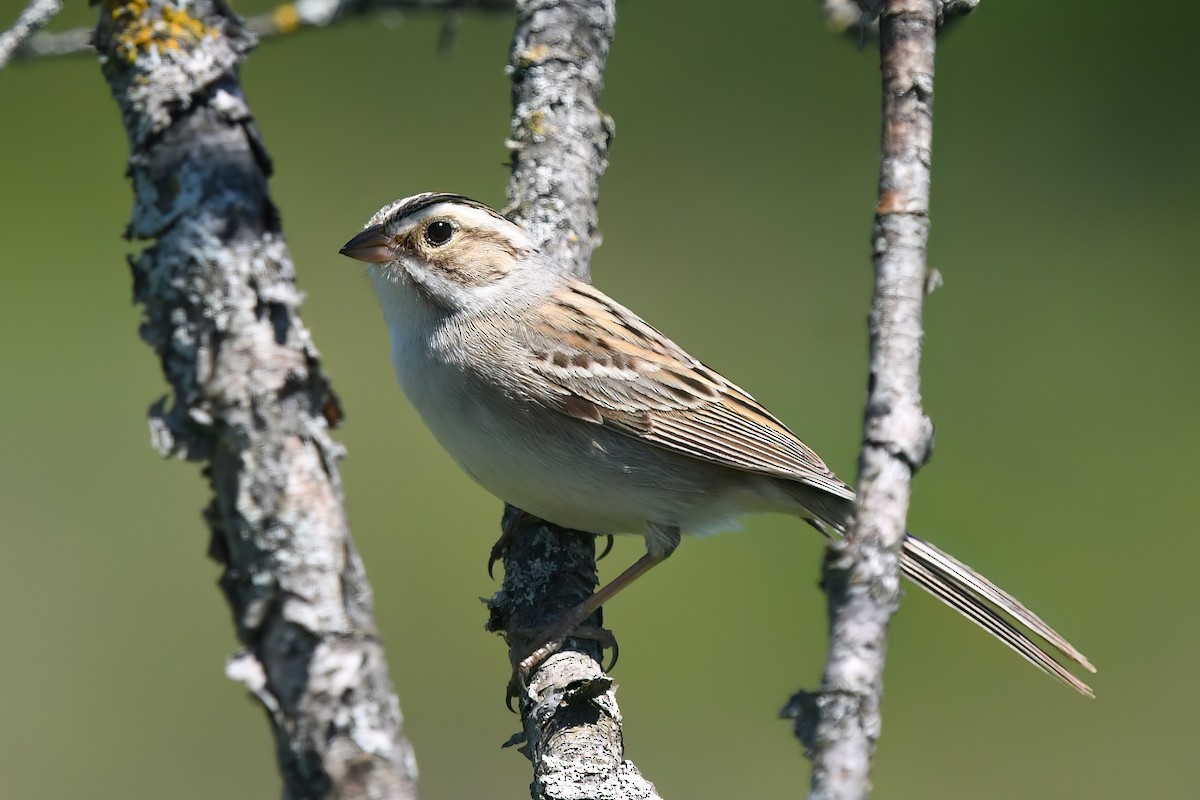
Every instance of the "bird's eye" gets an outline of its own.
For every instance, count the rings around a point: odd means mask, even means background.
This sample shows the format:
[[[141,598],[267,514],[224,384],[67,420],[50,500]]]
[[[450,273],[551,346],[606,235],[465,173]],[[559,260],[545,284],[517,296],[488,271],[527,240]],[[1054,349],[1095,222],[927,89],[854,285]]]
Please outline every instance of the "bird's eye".
[[[435,247],[440,247],[448,242],[454,233],[454,227],[450,222],[443,220],[435,220],[425,227],[424,236],[427,243]]]

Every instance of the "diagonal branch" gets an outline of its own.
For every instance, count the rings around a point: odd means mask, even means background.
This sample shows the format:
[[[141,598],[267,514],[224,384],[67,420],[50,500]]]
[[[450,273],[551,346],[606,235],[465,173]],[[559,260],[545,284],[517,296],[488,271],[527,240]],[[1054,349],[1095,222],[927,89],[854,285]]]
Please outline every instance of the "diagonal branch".
[[[870,761],[881,729],[880,707],[888,622],[900,599],[899,547],[904,539],[912,478],[932,447],[932,425],[921,409],[919,374],[923,302],[927,287],[926,246],[928,237],[934,59],[938,0],[886,0],[881,18],[880,43],[883,101],[883,127],[878,201],[874,231],[875,287],[870,318],[870,370],[856,511],[844,541],[830,544],[824,566],[824,584],[828,597],[831,635],[830,652],[820,692],[801,696],[797,731],[813,762],[811,797],[817,800],[848,800],[868,797]]]
[[[4,68],[27,40],[48,23],[62,8],[62,0],[33,0],[30,4],[19,16],[12,28],[0,34],[0,69]]]
[[[509,146],[513,154],[513,174],[508,189],[510,218],[522,225],[561,266],[587,279],[591,253],[597,242],[599,181],[607,165],[607,153],[613,132],[612,120],[599,111],[598,100],[615,21],[614,0],[519,0],[510,66],[513,83],[513,123]],[[534,764],[533,799],[588,797],[657,799],[654,788],[623,755],[622,721],[612,681],[600,667],[598,646],[587,640],[569,639],[561,652],[548,659],[532,674],[528,692],[521,697],[524,751]],[[585,600],[597,586],[593,536],[526,519],[518,524],[505,556],[505,578],[502,590],[489,601],[492,616],[489,629],[509,631],[510,656],[519,659],[529,641],[514,632],[545,630],[561,613]],[[521,512],[510,507],[506,512],[506,524],[520,519]]]
[[[212,533],[210,553],[226,567],[219,583],[229,600],[242,649],[227,665],[228,676],[244,682],[262,704],[273,726],[285,798],[416,798],[416,768],[373,619],[371,590],[350,536],[338,466],[344,451],[328,435],[342,414],[297,310],[301,299],[275,207],[266,192],[271,166],[238,82],[237,69],[254,41],[218,0],[189,0],[185,6],[166,0],[105,0],[95,36],[104,73],[120,109],[130,145],[129,171],[135,194],[128,238],[153,242],[131,260],[135,299],[145,306],[141,335],[156,351],[173,394],[151,407],[151,426],[156,446],[164,454],[203,463],[215,496],[204,513]]]
[[[303,30],[330,27],[348,19],[384,12],[421,11],[438,11],[449,14],[464,10],[496,12],[512,10],[514,0],[298,0],[280,4],[268,12],[243,19],[242,26],[254,34],[260,41],[289,36]],[[14,54],[19,59],[53,57],[93,53],[91,29],[76,29],[62,32],[42,32],[28,39]],[[0,69],[5,65],[0,58]]]

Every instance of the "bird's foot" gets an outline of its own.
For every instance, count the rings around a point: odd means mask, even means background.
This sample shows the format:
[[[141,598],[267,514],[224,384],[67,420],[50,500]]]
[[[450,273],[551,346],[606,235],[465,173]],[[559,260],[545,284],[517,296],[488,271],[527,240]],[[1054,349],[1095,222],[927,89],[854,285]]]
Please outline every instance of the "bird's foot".
[[[490,551],[487,567],[489,577],[494,579],[494,564],[503,558],[514,535],[521,525],[544,522],[541,519],[514,506],[510,506],[502,522],[502,533],[492,547]],[[596,560],[601,560],[611,552],[614,544],[614,538],[612,534],[603,534],[606,540],[605,548],[597,555]]]
[[[513,537],[520,526],[524,524],[541,522],[540,518],[513,506],[508,506],[502,522],[502,533],[492,547],[489,556],[487,568],[489,577],[494,579],[493,569],[495,563],[504,556]]]
[[[612,650],[612,657],[606,668],[602,663],[601,668],[606,672],[611,671],[616,664],[619,656],[619,648],[613,632],[597,625],[583,625],[576,621],[575,608],[561,619],[540,631],[519,629],[506,632],[506,639],[512,649],[513,671],[509,686],[508,700],[511,710],[511,699],[524,687],[528,686],[531,677],[538,667],[550,657],[562,650],[563,646],[568,639],[585,639],[597,642],[602,650]],[[523,640],[530,643],[517,650],[517,644]]]
[[[606,544],[604,548],[596,557],[596,561],[599,561],[605,558],[612,550],[614,543],[614,536],[611,534],[603,534],[606,539]]]

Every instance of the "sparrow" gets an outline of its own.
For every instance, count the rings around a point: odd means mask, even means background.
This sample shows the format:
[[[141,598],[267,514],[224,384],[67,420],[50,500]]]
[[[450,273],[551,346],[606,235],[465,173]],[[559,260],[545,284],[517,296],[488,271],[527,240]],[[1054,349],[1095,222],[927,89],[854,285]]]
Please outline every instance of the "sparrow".
[[[744,390],[698,360],[631,311],[546,256],[527,232],[484,204],[454,193],[417,194],[385,206],[339,252],[366,264],[389,331],[393,364],[401,389],[440,444],[472,479],[498,498],[550,523],[599,535],[641,534],[647,553],[543,635],[531,658],[544,658],[577,625],[626,586],[672,554],[684,534],[704,535],[736,527],[741,516],[764,512],[789,513],[832,537],[843,534],[853,514],[855,492],[782,422]],[[1053,651],[1089,671],[1096,670],[1073,645],[1006,591],[958,560],[910,533],[900,554],[903,575],[975,623],[1042,670],[1089,697],[1093,691],[1055,658]]]

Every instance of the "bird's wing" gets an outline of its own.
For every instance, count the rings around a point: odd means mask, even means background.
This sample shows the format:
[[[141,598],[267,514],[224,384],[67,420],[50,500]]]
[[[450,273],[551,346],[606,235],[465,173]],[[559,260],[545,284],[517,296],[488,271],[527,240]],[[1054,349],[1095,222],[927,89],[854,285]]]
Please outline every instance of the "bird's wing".
[[[746,471],[763,473],[804,483],[851,500],[855,493],[826,466],[822,459],[750,395],[697,360],[651,326],[601,292],[582,282],[573,282],[528,314],[521,338],[534,374],[544,380],[542,401],[561,412],[586,422],[605,426],[663,448],[698,459]]]
[[[534,394],[539,401],[587,423],[602,425],[678,453],[725,466],[801,482],[850,501],[854,491],[831,472],[821,459],[751,396],[693,358],[659,332],[597,290],[581,283],[567,287],[527,316],[529,324],[522,336],[537,383]],[[905,576],[982,627],[1032,663],[1090,697],[1092,690],[1060,664],[1037,637],[1092,672],[1096,669],[1069,642],[1011,596],[983,576],[928,543],[907,534],[900,559]]]

